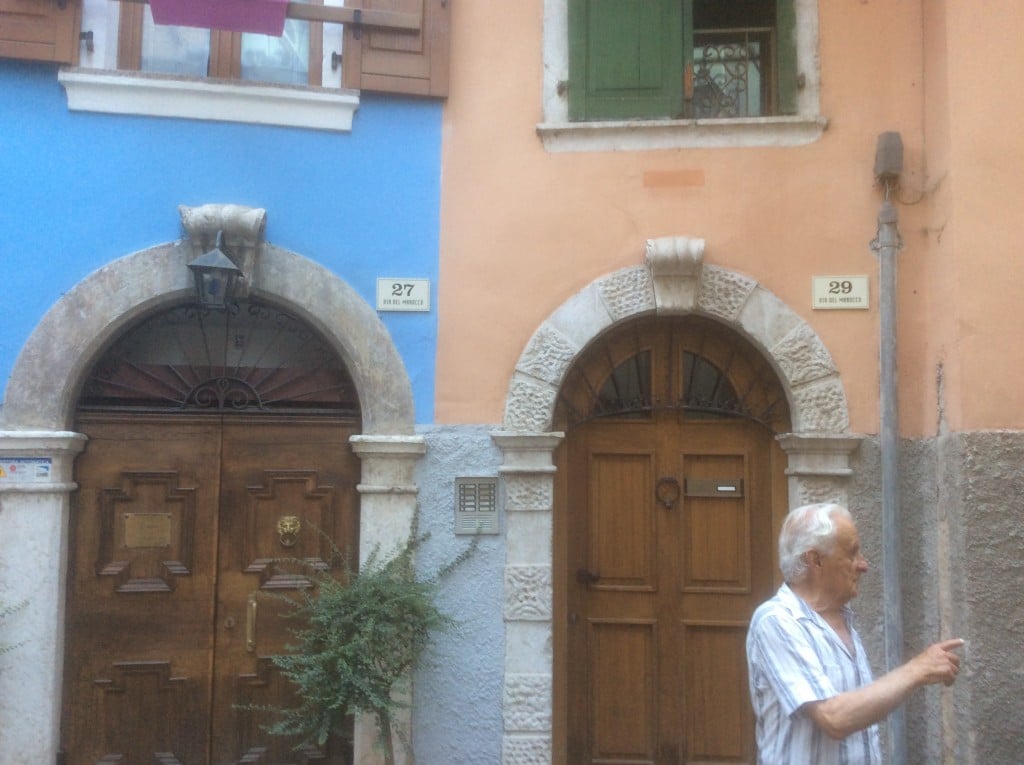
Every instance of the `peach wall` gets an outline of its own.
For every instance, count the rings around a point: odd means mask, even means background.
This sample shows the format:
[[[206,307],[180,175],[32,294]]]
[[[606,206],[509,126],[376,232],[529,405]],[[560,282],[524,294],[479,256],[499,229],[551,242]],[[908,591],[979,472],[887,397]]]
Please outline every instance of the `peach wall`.
[[[706,238],[706,261],[753,276],[809,321],[827,345],[841,371],[850,405],[852,430],[870,434],[878,431],[878,366],[877,259],[870,249],[882,196],[872,179],[877,134],[886,130],[900,130],[905,146],[905,178],[899,197],[900,227],[906,245],[899,257],[901,423],[904,434],[934,433],[937,424],[936,365],[951,354],[943,334],[951,308],[938,287],[963,286],[963,273],[945,274],[934,262],[952,247],[946,238],[939,245],[930,206],[940,183],[926,171],[922,3],[909,1],[820,3],[821,113],[831,121],[821,140],[803,147],[561,153],[546,152],[534,130],[541,115],[543,0],[513,3],[464,2],[453,5],[453,73],[445,123],[436,419],[440,423],[500,423],[513,366],[535,328],[558,306],[591,281],[619,268],[642,263],[645,239],[671,234]],[[810,277],[838,273],[871,274],[873,310],[832,312],[810,310]],[[991,342],[963,336],[956,345],[984,356]],[[986,297],[971,301],[961,294],[964,309],[986,310]],[[950,203],[959,217],[965,204],[957,194]],[[954,137],[969,128],[954,121]],[[929,123],[942,127],[930,110]]]
[[[1021,263],[1024,235],[1020,225],[1020,168],[1024,167],[1024,143],[1020,139],[1024,102],[1019,95],[1019,72],[1024,71],[1024,53],[1005,30],[1019,30],[1024,22],[1024,7],[1012,0],[986,1],[978,5],[946,2],[948,22],[948,84],[950,149],[948,167],[949,213],[946,225],[953,238],[941,253],[950,271],[957,309],[943,352],[959,367],[948,389],[950,426],[959,430],[1019,427],[1024,419],[1024,388],[1020,383],[1024,367],[1019,338]]]

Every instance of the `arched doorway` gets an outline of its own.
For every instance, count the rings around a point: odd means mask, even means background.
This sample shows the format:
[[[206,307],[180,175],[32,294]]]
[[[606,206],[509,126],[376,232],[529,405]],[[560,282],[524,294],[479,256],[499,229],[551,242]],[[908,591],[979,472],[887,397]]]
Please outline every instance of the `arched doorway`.
[[[4,555],[8,571],[16,571],[20,588],[32,597],[21,616],[26,638],[19,667],[0,673],[0,722],[9,723],[0,737],[0,760],[7,762],[53,762],[58,760],[65,633],[67,530],[76,458],[87,438],[72,430],[83,381],[105,350],[127,326],[164,307],[180,304],[194,294],[187,265],[203,252],[189,239],[141,250],[106,264],[62,295],[41,320],[18,356],[5,391],[0,451],[11,456],[32,455],[51,464],[48,483],[0,486],[5,538],[33,540],[31,544],[10,545]],[[427,450],[422,436],[415,433],[413,397],[409,376],[383,322],[369,304],[338,275],[306,257],[265,242],[252,244],[259,267],[253,270],[249,294],[268,298],[316,330],[345,364],[358,394],[363,431],[349,440],[361,463],[358,486],[360,562],[375,549],[400,544],[394,530],[408,528],[416,506],[415,464]],[[220,228],[242,229],[251,209],[216,204],[211,208],[211,242]],[[374,763],[376,731],[371,718],[355,720],[355,761]]]
[[[750,276],[703,262],[704,241],[683,236],[647,240],[645,263],[602,276],[565,301],[539,326],[524,349],[510,381],[502,428],[492,436],[502,450],[507,532],[504,615],[507,631],[503,706],[505,762],[567,762],[567,694],[565,678],[553,676],[553,665],[565,666],[568,652],[566,605],[554,595],[564,591],[565,562],[553,560],[553,551],[565,545],[551,536],[557,517],[566,512],[567,498],[555,492],[564,436],[554,418],[569,370],[595,339],[614,327],[644,316],[706,316],[748,339],[775,372],[788,400],[791,430],[775,438],[784,453],[787,497],[779,503],[776,524],[780,524],[787,507],[814,501],[846,502],[852,455],[861,438],[849,431],[848,411],[842,379],[826,347],[807,321]],[[774,551],[776,527],[770,537],[757,542]]]
[[[703,317],[658,317],[651,315],[620,324],[594,340],[575,361],[564,381],[555,420],[566,432],[555,488],[567,511],[555,517],[555,601],[565,607],[564,635],[555,634],[567,647],[554,672],[565,680],[567,719],[567,763],[623,763],[750,762],[754,760],[753,725],[746,688],[744,642],[749,616],[774,588],[771,545],[773,515],[786,505],[784,458],[773,436],[789,428],[788,404],[776,375],[754,347],[732,330]]]
[[[331,542],[358,562],[359,524],[356,491],[360,467],[348,439],[360,430],[360,406],[348,370],[317,332],[273,304],[250,299],[224,311],[204,312],[187,305],[161,310],[117,338],[88,374],[77,403],[76,429],[90,438],[75,468],[79,489],[73,497],[70,530],[62,747],[69,765],[102,762],[217,763],[313,761],[339,765],[352,762],[352,743],[339,738],[294,752],[296,741],[268,735],[261,726],[274,718],[254,708],[288,705],[288,686],[270,659],[292,640],[281,597],[299,597],[313,586],[308,569],[338,566]]]

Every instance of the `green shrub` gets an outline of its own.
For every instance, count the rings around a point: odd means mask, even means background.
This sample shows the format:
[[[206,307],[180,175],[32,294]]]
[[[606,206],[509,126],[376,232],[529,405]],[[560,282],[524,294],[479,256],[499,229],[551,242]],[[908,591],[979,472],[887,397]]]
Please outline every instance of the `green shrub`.
[[[390,557],[383,560],[376,549],[359,571],[354,571],[332,542],[338,568],[306,568],[316,587],[286,601],[290,604],[286,615],[302,625],[292,630],[297,642],[287,646],[288,653],[272,657],[275,664],[297,689],[298,704],[291,708],[273,710],[277,719],[265,729],[273,735],[302,736],[302,744],[324,744],[332,732],[343,732],[347,717],[365,712],[375,716],[387,764],[394,764],[393,733],[408,746],[407,732],[397,729],[395,715],[405,705],[397,698],[406,690],[410,675],[435,632],[451,628],[455,622],[435,604],[439,582],[473,552],[475,541],[460,555],[428,578],[417,575],[414,556],[428,535],[418,533],[415,519],[407,541]]]

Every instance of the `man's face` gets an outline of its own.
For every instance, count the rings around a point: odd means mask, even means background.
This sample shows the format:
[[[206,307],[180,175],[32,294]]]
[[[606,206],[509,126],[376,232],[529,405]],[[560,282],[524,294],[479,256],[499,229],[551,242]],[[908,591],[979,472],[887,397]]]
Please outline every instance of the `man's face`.
[[[858,591],[858,583],[860,576],[868,570],[869,566],[861,551],[859,536],[853,523],[844,517],[836,517],[835,546],[829,552],[820,552],[821,570],[820,585],[834,603],[844,604],[856,596]]]

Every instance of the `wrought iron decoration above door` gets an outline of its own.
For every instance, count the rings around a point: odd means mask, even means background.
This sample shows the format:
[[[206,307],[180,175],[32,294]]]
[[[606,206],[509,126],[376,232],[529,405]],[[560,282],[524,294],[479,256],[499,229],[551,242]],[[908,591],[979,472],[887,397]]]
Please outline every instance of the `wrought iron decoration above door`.
[[[775,433],[788,421],[788,403],[774,370],[749,341],[714,320],[699,316],[656,317],[650,315],[617,327],[597,339],[571,368],[559,402],[570,426],[601,418],[645,419],[657,412],[674,411],[686,419],[735,418],[755,421]]]
[[[251,300],[235,302],[225,311],[205,311],[191,304],[178,306],[155,315],[126,332],[109,347],[85,383],[79,405],[82,410],[104,410],[291,413],[324,411],[358,417],[358,398],[350,376],[334,350],[308,325],[271,304]]]

